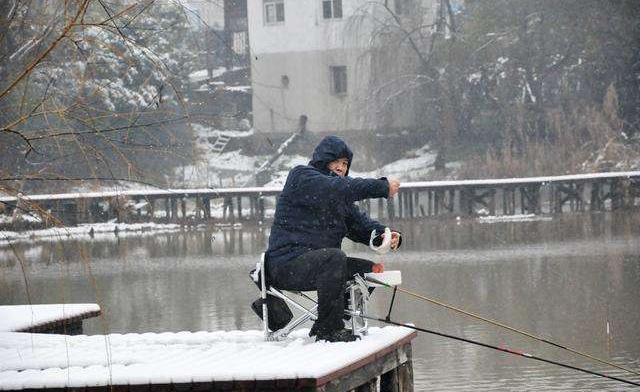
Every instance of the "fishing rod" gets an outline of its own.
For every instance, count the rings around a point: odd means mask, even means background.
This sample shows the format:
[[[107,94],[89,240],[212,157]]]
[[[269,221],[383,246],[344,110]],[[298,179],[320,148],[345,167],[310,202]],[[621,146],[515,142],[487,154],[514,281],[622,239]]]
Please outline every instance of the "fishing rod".
[[[526,331],[512,327],[503,323],[490,319],[484,317],[431,298],[415,293],[397,286],[393,286],[373,278],[367,278],[371,281],[394,290],[389,311],[387,318],[389,318],[395,297],[396,291],[399,291],[409,295],[431,303],[468,316],[508,330],[530,338],[553,346],[592,360],[627,372],[636,375],[640,375],[640,373],[631,369],[625,367],[580,351],[545,338],[540,336],[535,335]]]
[[[419,327],[394,321],[387,317],[385,319],[363,315],[361,317],[393,325],[409,328],[414,330],[439,336],[480,346],[515,355],[522,357],[539,361],[578,371],[631,385],[638,386],[640,387],[640,383],[605,374],[574,366],[564,363],[544,358],[531,354],[503,347],[500,347],[477,341],[469,339]]]

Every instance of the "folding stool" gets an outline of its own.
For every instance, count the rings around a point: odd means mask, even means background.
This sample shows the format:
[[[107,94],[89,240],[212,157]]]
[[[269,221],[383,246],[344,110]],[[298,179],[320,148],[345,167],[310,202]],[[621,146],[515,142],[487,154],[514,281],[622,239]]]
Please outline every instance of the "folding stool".
[[[261,308],[264,337],[267,341],[283,340],[295,329],[307,321],[315,321],[317,317],[318,302],[303,292],[280,290],[266,284],[265,257],[263,253],[259,262],[251,273],[252,280],[261,288]],[[370,297],[369,288],[381,285],[367,280],[368,276],[375,277],[374,282],[380,280],[383,274],[366,273],[364,277],[357,274],[347,284],[346,291],[349,295],[349,302],[345,313],[349,318],[348,324],[354,335],[362,336],[367,334],[368,327],[367,310]],[[268,295],[281,299],[288,305],[303,313],[296,318],[291,317],[290,321],[284,327],[274,331],[269,330],[269,312],[267,304]],[[394,285],[400,284],[400,271],[389,271]],[[305,304],[300,300],[304,298],[310,304]]]

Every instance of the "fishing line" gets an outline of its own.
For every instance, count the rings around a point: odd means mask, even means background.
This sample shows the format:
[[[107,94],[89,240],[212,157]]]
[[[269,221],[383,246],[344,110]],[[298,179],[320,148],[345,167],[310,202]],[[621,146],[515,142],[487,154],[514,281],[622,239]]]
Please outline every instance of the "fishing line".
[[[640,383],[601,373],[563,363],[556,361],[540,357],[527,353],[503,347],[494,346],[489,344],[461,337],[447,334],[440,332],[402,323],[396,322],[390,319],[384,319],[362,315],[360,316],[364,318],[398,326],[409,328],[414,330],[439,336],[480,346],[515,355],[522,357],[539,361],[578,371],[605,378],[640,387]]]
[[[627,372],[636,375],[640,375],[640,373],[633,370],[616,364],[561,344],[533,334],[523,330],[518,329],[497,321],[486,318],[434,299],[426,297],[421,295],[399,287],[389,285],[374,278],[369,277],[368,280],[386,287],[394,289],[394,299],[395,297],[395,290],[402,292],[420,299],[445,308],[488,323],[492,325],[500,327],[538,341],[543,342],[558,348],[568,351],[572,353],[592,360]],[[387,316],[387,320],[390,320],[390,311]]]

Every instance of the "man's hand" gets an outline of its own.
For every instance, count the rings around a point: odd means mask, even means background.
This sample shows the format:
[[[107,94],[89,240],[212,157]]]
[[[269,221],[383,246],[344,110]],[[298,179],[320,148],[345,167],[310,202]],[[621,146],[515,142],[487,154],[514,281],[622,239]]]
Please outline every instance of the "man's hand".
[[[391,231],[391,241],[389,245],[390,249],[396,251],[399,246],[401,242],[401,235],[400,233],[395,231]],[[381,234],[382,239],[383,238],[385,237],[385,233]]]
[[[400,182],[396,179],[392,178],[388,178],[389,190],[388,194],[388,198],[391,198],[395,196],[398,192],[400,186]]]
[[[391,241],[390,248],[393,250],[397,250],[398,247],[400,242],[400,233],[393,231],[391,233]]]

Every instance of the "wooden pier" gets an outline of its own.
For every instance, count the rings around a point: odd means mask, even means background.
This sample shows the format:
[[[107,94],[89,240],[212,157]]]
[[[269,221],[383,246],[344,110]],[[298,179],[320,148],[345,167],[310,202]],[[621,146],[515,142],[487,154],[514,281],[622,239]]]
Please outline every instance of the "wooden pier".
[[[389,200],[381,199],[365,201],[359,204],[375,218],[402,219],[455,216],[538,214],[556,214],[568,212],[616,210],[637,207],[640,203],[640,172],[614,172],[575,175],[503,179],[411,182],[402,184],[398,196]],[[0,197],[0,202],[5,206],[4,215],[11,215],[16,208],[25,211],[43,211],[41,226],[45,227],[114,221],[127,223],[148,222],[191,224],[208,223],[233,224],[246,222],[260,225],[272,217],[276,199],[282,188],[277,187],[253,187],[247,188],[206,189],[180,189],[87,193],[78,193]]]
[[[260,331],[235,331],[160,333],[66,337],[58,335],[37,335],[0,332],[0,349],[7,353],[3,358],[3,366],[0,370],[0,391],[90,391],[97,392],[126,391],[130,392],[177,391],[346,391],[371,392],[379,390],[386,392],[413,392],[413,376],[411,343],[417,332],[401,327],[370,328],[370,334],[355,342],[343,343],[316,342],[307,335],[308,329],[295,331],[296,335],[281,342],[265,342]]]
[[[526,214],[559,214],[569,212],[597,211],[629,209],[640,205],[640,172],[618,172],[575,175],[502,179],[414,182],[402,184],[398,197],[386,202],[379,199],[376,212],[371,204],[365,206],[369,212],[380,217],[404,219],[443,216],[492,216]]]
[[[83,320],[101,315],[101,308],[96,304],[39,304],[37,305],[6,305],[0,306],[0,331],[15,332],[47,333],[71,335],[78,335],[83,333]]]

